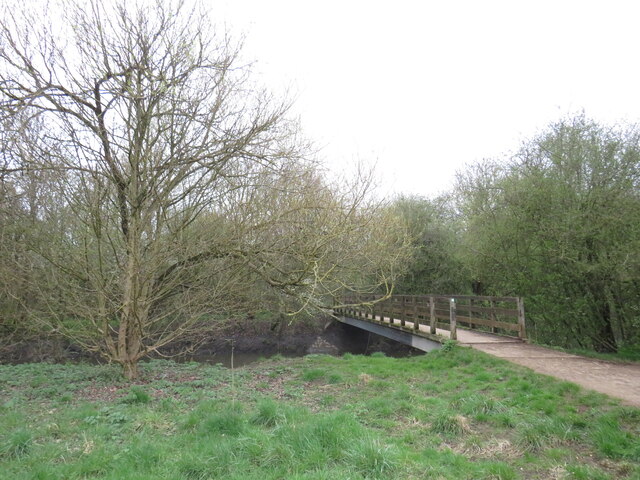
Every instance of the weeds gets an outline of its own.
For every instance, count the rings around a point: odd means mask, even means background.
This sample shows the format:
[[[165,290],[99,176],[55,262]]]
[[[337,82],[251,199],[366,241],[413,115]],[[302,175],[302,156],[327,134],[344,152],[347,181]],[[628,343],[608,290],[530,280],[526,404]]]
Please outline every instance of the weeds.
[[[605,456],[616,459],[627,459],[640,462],[640,440],[637,429],[633,433],[622,428],[619,422],[620,416],[614,413],[601,418],[597,423],[597,427],[592,434],[593,441],[598,451]]]
[[[278,405],[274,400],[270,399],[264,399],[259,402],[256,407],[256,411],[251,419],[251,423],[268,427],[273,427],[277,425],[279,420],[283,418],[279,411]]]
[[[366,478],[379,478],[390,475],[399,468],[399,464],[400,456],[397,450],[392,446],[383,444],[379,439],[365,437],[357,444],[353,448],[350,453],[350,461],[358,472]]]
[[[453,350],[457,345],[457,341],[449,339],[450,340],[447,340],[443,343],[441,348],[441,352],[449,352]]]
[[[325,377],[326,373],[326,371],[322,369],[311,369],[303,372],[302,377],[303,381],[310,382]]]
[[[27,454],[29,451],[32,444],[32,433],[25,429],[19,429],[9,434],[7,439],[3,444],[0,450],[0,454],[4,457],[17,458]]]
[[[468,420],[464,417],[460,415],[452,415],[448,413],[442,413],[435,418],[431,426],[431,431],[438,433],[451,436],[460,435],[466,432],[470,431]]]
[[[143,404],[150,403],[151,399],[150,395],[146,392],[141,387],[137,386],[132,386],[128,395],[122,399],[122,403],[137,404]]]
[[[375,352],[371,353],[370,357],[373,358],[385,358],[386,356],[384,352],[377,351],[379,352]]]
[[[202,435],[209,435],[213,434],[231,436],[237,436],[244,432],[246,425],[243,415],[238,412],[226,409],[216,414],[211,415],[200,422],[198,432]]]

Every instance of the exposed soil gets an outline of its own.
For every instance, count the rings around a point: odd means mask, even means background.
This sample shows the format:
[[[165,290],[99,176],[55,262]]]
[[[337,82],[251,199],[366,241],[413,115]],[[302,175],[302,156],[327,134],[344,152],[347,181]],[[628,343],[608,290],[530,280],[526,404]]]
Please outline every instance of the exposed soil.
[[[566,353],[543,347],[524,343],[507,338],[458,329],[458,341],[462,344],[531,369],[537,372],[575,383],[581,386],[622,400],[624,404],[640,407],[640,364],[628,363],[609,362]]]

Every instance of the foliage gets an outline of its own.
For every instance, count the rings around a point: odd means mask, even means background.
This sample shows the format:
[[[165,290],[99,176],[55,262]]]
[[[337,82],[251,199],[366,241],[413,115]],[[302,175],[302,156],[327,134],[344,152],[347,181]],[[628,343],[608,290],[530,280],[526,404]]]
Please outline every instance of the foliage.
[[[470,287],[464,266],[458,258],[459,244],[459,226],[449,197],[444,196],[431,200],[416,196],[400,196],[392,202],[391,209],[406,225],[413,248],[413,254],[409,261],[406,273],[398,280],[395,292],[403,294],[441,294],[452,293],[459,294],[466,293]]]
[[[132,386],[128,395],[122,399],[123,402],[132,404],[139,403],[143,404],[151,402],[151,397],[145,390],[138,386]]]
[[[7,294],[0,307],[12,319],[0,326],[8,332],[26,318],[42,331],[66,335],[76,343],[121,365],[127,378],[136,378],[138,361],[167,344],[190,335],[194,341],[218,319],[268,309],[287,316],[330,308],[335,297],[346,290],[371,292],[381,285],[388,292],[405,259],[404,227],[369,198],[370,177],[363,173],[340,188],[328,183],[314,159],[313,150],[289,116],[290,104],[254,86],[239,59],[240,47],[212,27],[207,15],[181,1],[156,2],[151,6],[122,1],[104,3],[97,0],[66,5],[54,29],[41,19],[49,16],[29,5],[19,11],[5,4],[0,23],[0,121],[3,127],[0,202],[0,234],[6,242],[0,249],[0,286]]]
[[[621,345],[638,343],[640,315],[639,263],[640,235],[640,133],[637,129],[607,128],[579,116],[552,125],[505,162],[486,162],[478,165],[469,173],[460,176],[457,188],[460,212],[465,223],[464,248],[465,262],[484,293],[525,296],[529,331],[537,341],[570,347],[593,348],[600,351],[616,351]]]
[[[447,339],[442,345],[441,349],[443,352],[447,352],[451,351],[456,348],[457,344],[456,340]]]

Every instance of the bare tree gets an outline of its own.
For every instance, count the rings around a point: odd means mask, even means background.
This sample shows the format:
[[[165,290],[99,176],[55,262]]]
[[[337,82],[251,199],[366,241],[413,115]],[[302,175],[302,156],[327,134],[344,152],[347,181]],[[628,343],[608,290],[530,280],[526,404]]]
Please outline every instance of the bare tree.
[[[370,290],[380,284],[389,285],[402,259],[402,231],[388,224],[375,237],[374,207],[366,204],[362,186],[351,199],[328,189],[308,158],[308,148],[287,116],[289,105],[251,86],[247,69],[238,64],[239,48],[228,39],[209,32],[206,14],[186,8],[183,2],[156,1],[152,8],[130,7],[124,1],[106,5],[96,1],[67,9],[64,25],[47,26],[5,7],[0,25],[0,113],[11,138],[3,147],[8,160],[7,173],[17,164],[42,172],[55,171],[55,207],[35,215],[37,234],[32,235],[30,248],[46,266],[36,288],[40,301],[23,307],[84,347],[122,365],[126,378],[136,378],[138,360],[195,328],[202,328],[213,313],[240,312],[247,303],[247,287],[259,282],[296,301],[290,312],[330,305],[332,295],[345,287]],[[380,246],[390,245],[386,238],[399,239],[392,256],[386,257]],[[40,134],[34,135],[34,122],[41,126]],[[355,273],[367,273],[366,281]]]

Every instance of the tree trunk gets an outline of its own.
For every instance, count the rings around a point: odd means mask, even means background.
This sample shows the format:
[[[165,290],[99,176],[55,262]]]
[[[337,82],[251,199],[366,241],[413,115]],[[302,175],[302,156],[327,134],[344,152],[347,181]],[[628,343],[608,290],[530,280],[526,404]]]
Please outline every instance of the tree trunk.
[[[485,295],[484,294],[484,284],[479,280],[473,280],[472,283],[472,291],[474,295],[479,296]]]
[[[598,335],[594,342],[594,348],[597,352],[604,353],[616,353],[618,349],[611,321],[611,311],[609,302],[605,298],[599,306],[599,323]]]
[[[128,380],[135,380],[138,376],[138,359],[125,359],[120,362],[122,366],[123,370],[123,376]]]
[[[128,256],[122,295],[122,310],[120,318],[118,341],[118,361],[123,367],[123,374],[127,379],[132,380],[136,378],[138,372],[137,365],[142,347],[142,338],[144,326],[148,312],[145,306],[144,290],[141,284],[140,271],[141,259],[138,222],[129,220],[130,229],[128,233]]]

